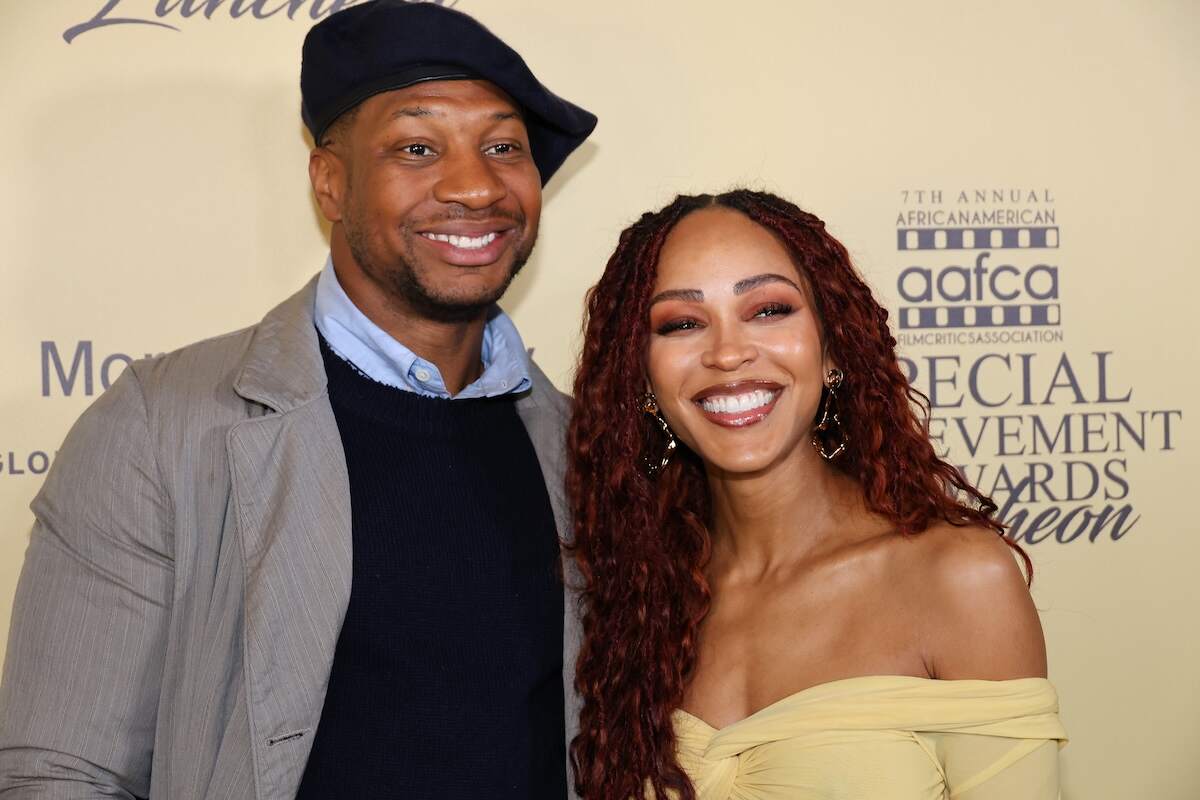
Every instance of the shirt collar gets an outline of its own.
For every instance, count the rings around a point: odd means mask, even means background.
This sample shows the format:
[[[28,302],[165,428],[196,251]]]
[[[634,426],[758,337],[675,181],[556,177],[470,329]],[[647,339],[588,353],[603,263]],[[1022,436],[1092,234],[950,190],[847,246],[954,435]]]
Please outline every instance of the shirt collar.
[[[526,391],[532,386],[527,352],[514,323],[498,306],[493,306],[484,329],[481,357],[484,369],[482,375],[452,398],[437,367],[414,353],[370,320],[350,299],[338,282],[330,256],[318,279],[315,303],[315,325],[335,353],[377,382],[430,397],[464,399],[498,396]]]

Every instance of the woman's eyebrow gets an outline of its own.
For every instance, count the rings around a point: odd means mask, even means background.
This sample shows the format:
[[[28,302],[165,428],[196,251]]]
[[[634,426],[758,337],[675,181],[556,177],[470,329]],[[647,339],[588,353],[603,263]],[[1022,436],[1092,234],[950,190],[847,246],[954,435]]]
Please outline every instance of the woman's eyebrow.
[[[741,295],[762,285],[775,282],[782,282],[791,286],[799,292],[802,291],[796,282],[782,275],[775,273],[765,273],[740,280],[734,284],[733,291],[735,295]],[[670,289],[659,293],[651,299],[650,305],[667,300],[680,300],[690,302],[704,302],[704,293],[699,289]]]
[[[653,297],[650,302],[651,306],[659,302],[675,299],[690,302],[703,302],[704,298],[703,291],[696,289],[672,289],[661,292]]]
[[[762,285],[775,282],[783,282],[795,288],[798,292],[802,291],[796,282],[782,275],[775,273],[765,273],[738,281],[733,287],[733,291],[735,295],[743,294]]]

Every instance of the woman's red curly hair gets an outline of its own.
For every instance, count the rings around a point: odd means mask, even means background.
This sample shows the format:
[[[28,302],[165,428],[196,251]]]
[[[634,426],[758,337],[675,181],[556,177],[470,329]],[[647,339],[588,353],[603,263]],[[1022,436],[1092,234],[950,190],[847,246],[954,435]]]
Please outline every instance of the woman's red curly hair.
[[[771,194],[738,189],[721,195],[680,196],[660,211],[648,213],[624,231],[602,277],[588,295],[584,346],[574,386],[574,413],[569,427],[567,488],[574,512],[573,554],[581,574],[584,637],[577,664],[576,687],[583,700],[579,731],[570,748],[577,792],[589,800],[625,800],[675,791],[679,800],[693,800],[695,791],[676,761],[672,714],[680,705],[696,660],[697,632],[711,601],[705,571],[710,552],[710,497],[703,466],[686,448],[653,480],[643,468],[652,424],[639,408],[646,384],[645,359],[649,334],[649,304],[662,245],[680,218],[712,205],[736,210],[774,233],[785,244],[812,295],[829,355],[847,376],[837,395],[850,448],[830,466],[858,480],[869,508],[893,522],[898,532],[914,535],[936,521],[987,526],[1003,536],[1003,526],[992,518],[997,506],[968,483],[954,467],[938,458],[928,438],[928,400],[909,385],[899,367],[886,312],[853,268],[846,249],[828,233],[822,220]],[[1022,556],[1031,575],[1028,556],[1005,538]]]

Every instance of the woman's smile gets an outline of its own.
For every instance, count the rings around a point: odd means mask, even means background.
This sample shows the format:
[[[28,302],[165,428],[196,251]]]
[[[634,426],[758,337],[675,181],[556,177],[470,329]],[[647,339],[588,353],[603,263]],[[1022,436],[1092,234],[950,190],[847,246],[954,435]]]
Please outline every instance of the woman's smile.
[[[701,391],[693,399],[705,418],[715,424],[731,428],[744,428],[762,422],[774,409],[784,388],[776,382],[761,380],[744,380],[733,383],[715,385]]]

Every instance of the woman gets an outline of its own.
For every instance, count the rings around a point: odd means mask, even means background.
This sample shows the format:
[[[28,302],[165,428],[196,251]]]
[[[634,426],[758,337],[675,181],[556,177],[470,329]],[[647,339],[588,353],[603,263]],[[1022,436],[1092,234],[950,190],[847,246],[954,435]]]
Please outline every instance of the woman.
[[[900,374],[884,311],[819,219],[772,195],[742,190],[716,196],[682,197],[625,230],[600,282],[591,292],[570,434],[568,487],[576,514],[574,552],[584,583],[584,638],[576,677],[584,708],[572,752],[578,790],[584,798],[895,798],[1034,799],[1057,797],[1057,749],[1065,739],[1046,672],[1044,638],[1014,551],[993,515],[996,507],[934,453],[913,403],[921,399]]]

